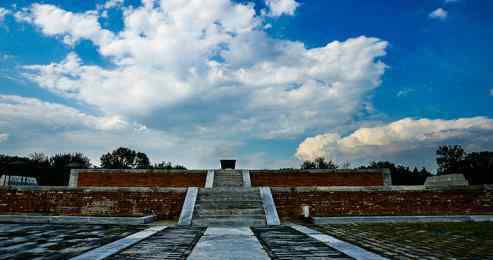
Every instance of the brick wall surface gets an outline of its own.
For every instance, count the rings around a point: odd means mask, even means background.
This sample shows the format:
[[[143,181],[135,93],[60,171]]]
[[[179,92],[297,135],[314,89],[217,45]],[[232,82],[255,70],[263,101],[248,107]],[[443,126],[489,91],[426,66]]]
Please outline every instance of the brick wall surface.
[[[461,214],[475,214],[488,213],[493,214],[493,191],[481,190],[415,191],[336,191],[332,192],[320,191],[309,191],[305,192],[291,191],[277,191],[273,189],[273,196],[278,212],[281,218],[302,218],[302,206],[309,206],[311,216],[339,216],[394,215]]]
[[[254,170],[250,172],[252,186],[290,187],[315,186],[375,186],[384,185],[383,171],[314,171],[292,170],[288,170],[284,171],[280,170],[273,171],[263,170]]]
[[[79,172],[78,181],[78,187],[87,187],[91,186],[96,187],[204,187],[206,179],[207,171],[190,171],[188,170],[182,171],[121,171],[96,170],[92,171],[83,171]]]
[[[28,190],[0,189],[0,214],[21,213],[36,213],[54,215],[102,216],[142,216],[151,214],[155,214],[161,219],[178,219],[185,198],[186,190],[180,191],[155,192],[151,191],[138,192],[132,191],[93,191],[80,189],[68,190]]]

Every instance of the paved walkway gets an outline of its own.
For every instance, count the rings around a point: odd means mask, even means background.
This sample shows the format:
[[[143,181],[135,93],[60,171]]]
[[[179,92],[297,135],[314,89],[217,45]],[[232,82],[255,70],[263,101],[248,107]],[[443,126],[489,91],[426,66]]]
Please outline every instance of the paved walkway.
[[[266,227],[258,227],[252,228],[255,233],[269,253],[272,259],[285,259],[287,260],[294,259],[354,259],[347,255],[329,246],[324,243],[309,236],[288,226],[268,226]]]
[[[324,232],[351,243],[375,252],[386,257],[393,259],[493,259],[493,222],[463,222],[459,223],[395,223],[363,224],[320,225],[319,229]]]
[[[120,260],[127,259],[146,259],[150,260],[157,259],[168,259],[172,260],[185,259],[190,253],[192,249],[204,232],[206,228],[200,227],[192,227],[177,226],[173,227],[169,227],[164,230],[121,252],[106,259],[116,259]]]
[[[81,254],[86,251],[97,248],[114,241],[123,238],[143,229],[142,227],[130,226],[85,225],[39,224],[0,224],[0,259],[67,259]]]
[[[255,236],[248,227],[232,228],[209,227],[197,244],[190,255],[189,260],[206,260],[210,259],[219,260],[265,260],[270,259]]]

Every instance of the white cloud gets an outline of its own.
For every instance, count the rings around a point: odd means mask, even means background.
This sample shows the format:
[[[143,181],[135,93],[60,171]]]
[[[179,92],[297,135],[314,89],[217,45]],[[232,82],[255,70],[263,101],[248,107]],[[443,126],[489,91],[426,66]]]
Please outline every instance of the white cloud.
[[[90,11],[83,13],[74,13],[63,10],[52,5],[40,4],[33,4],[29,10],[20,11],[15,14],[18,21],[32,22],[40,28],[45,35],[52,36],[60,36],[67,45],[74,45],[79,39],[88,39],[100,45],[110,42],[114,36],[109,30],[102,29],[98,21],[98,14],[94,11]]]
[[[105,1],[104,8],[107,9],[118,7],[123,5],[124,4],[124,0],[110,0],[106,2]]]
[[[107,116],[92,116],[70,107],[64,105],[42,101],[38,99],[7,95],[0,95],[0,128],[7,133],[0,133],[0,152],[19,155],[27,155],[34,152],[42,152],[48,154],[64,152],[82,152],[88,155],[95,164],[99,163],[99,157],[104,153],[121,146],[129,147],[147,153],[154,162],[161,160],[168,160],[178,163],[182,163],[190,167],[217,167],[218,159],[226,151],[236,155],[242,146],[241,142],[215,138],[208,138],[194,134],[190,135],[184,133],[178,136],[164,131],[145,127],[140,124],[132,123],[122,118]],[[9,137],[9,144],[4,142]],[[244,158],[238,155],[239,159]]]
[[[385,55],[386,42],[376,38],[358,37],[341,42],[335,41],[321,47],[308,49],[300,42],[270,38],[263,30],[263,21],[256,14],[253,6],[234,3],[227,0],[195,1],[175,0],[160,2],[146,0],[141,8],[124,8],[124,29],[116,34],[100,28],[96,12],[72,13],[50,5],[33,5],[27,15],[48,36],[64,36],[70,44],[82,38],[93,41],[101,55],[111,63],[110,68],[87,64],[73,51],[64,60],[46,65],[36,65],[26,66],[27,76],[43,87],[63,96],[73,98],[95,107],[103,114],[118,115],[125,117],[162,119],[167,113],[177,113],[176,118],[190,119],[190,114],[204,113],[208,121],[197,124],[177,120],[176,124],[214,134],[228,124],[228,135],[237,134],[271,138],[295,136],[311,129],[332,127],[351,121],[354,114],[365,109],[370,92],[378,86],[386,67],[378,58]],[[184,112],[176,111],[181,107],[192,107],[196,110]]]
[[[442,8],[437,8],[437,9],[433,11],[429,14],[429,18],[432,19],[445,20],[447,18],[448,14],[448,12]]]
[[[346,136],[341,136],[335,133],[327,133],[305,139],[298,147],[296,155],[299,159],[310,160],[320,156],[343,161],[366,162],[370,160],[387,160],[392,159],[408,163],[419,161],[434,161],[434,152],[439,144],[461,144],[470,149],[493,149],[493,119],[482,117],[473,117],[450,120],[413,119],[407,118],[387,124],[373,127],[363,127]]]
[[[270,10],[268,15],[276,17],[278,16],[285,15],[294,15],[295,11],[300,4],[294,0],[266,0],[266,4],[269,8]]]
[[[415,92],[415,89],[409,88],[404,88],[406,89],[402,89],[397,92],[396,96],[399,97],[403,97],[407,96],[412,93]]]
[[[0,23],[2,23],[4,19],[5,16],[10,13],[7,9],[0,7]]]
[[[54,103],[44,102],[34,98],[29,98],[11,95],[0,95],[0,127],[7,130],[10,126],[15,125],[28,128],[34,125],[48,129],[54,130],[59,129],[76,129],[82,127],[97,130],[111,130],[126,129],[133,125],[117,116],[94,116],[83,113],[73,108]],[[143,126],[134,125],[135,129],[141,129]]]
[[[9,136],[7,133],[0,133],[0,143],[1,143],[7,140]]]

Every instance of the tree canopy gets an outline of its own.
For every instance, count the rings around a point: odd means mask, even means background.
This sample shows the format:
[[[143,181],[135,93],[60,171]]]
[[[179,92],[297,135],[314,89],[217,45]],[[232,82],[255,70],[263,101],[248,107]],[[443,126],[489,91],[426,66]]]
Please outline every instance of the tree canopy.
[[[338,168],[338,167],[332,160],[328,161],[326,161],[326,159],[322,157],[319,157],[314,160],[315,161],[306,160],[301,164],[300,168],[303,169],[330,169],[334,170]]]
[[[115,169],[144,169],[151,168],[150,160],[146,154],[141,152],[137,152],[131,149],[125,147],[121,147],[116,149],[109,153],[102,155],[100,160],[102,168]]]

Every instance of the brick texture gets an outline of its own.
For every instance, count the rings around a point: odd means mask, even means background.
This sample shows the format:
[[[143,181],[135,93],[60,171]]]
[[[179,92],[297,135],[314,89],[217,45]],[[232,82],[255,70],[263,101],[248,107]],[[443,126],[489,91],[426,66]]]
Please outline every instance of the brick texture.
[[[250,171],[252,186],[288,187],[319,186],[379,186],[384,185],[383,173],[380,171],[326,171],[324,172],[318,171],[288,170],[284,171],[280,170],[272,171],[253,170],[255,171]]]
[[[185,197],[185,191],[181,192],[136,192],[114,191],[91,191],[79,189],[68,191],[31,191],[9,190],[0,190],[0,214],[19,213],[36,213],[54,215],[102,216],[142,216],[151,214],[155,214],[161,219],[178,219]]]
[[[137,171],[107,171],[103,170],[101,171],[96,170],[92,171],[84,171],[79,173],[78,182],[78,187],[87,187],[91,186],[96,187],[204,187],[207,173],[206,171],[191,171],[187,170],[183,171],[145,171],[141,172]]]
[[[450,214],[470,214],[493,213],[493,191],[479,190],[463,191],[465,190],[451,191],[371,191],[365,192],[361,191],[353,192],[349,191],[319,192],[277,191],[273,190],[273,197],[280,217],[286,219],[294,219],[302,217],[302,206],[309,206],[311,216],[327,216],[403,215]]]

